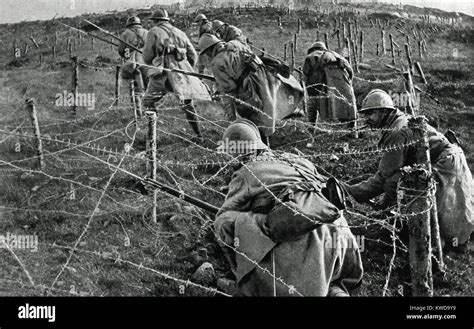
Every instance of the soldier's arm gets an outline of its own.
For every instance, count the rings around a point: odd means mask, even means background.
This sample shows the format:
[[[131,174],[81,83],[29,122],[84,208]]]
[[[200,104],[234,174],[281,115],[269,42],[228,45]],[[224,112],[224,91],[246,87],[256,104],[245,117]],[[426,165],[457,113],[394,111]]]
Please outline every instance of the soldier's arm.
[[[121,57],[126,58],[125,53],[126,46],[125,43],[121,42],[120,41],[118,48],[118,52]],[[126,41],[127,37],[127,35],[126,31],[120,35],[120,39]]]
[[[238,171],[233,174],[230,184],[229,182],[229,191],[223,204],[218,212],[217,217],[228,211],[244,211],[248,206],[250,201],[250,197],[249,184],[245,176]]]
[[[148,32],[147,35],[144,48],[143,49],[143,57],[145,64],[152,65],[153,60],[156,56],[156,35],[153,33]]]
[[[303,79],[306,84],[311,73],[311,62],[309,57],[308,56],[305,60],[303,67]]]
[[[216,80],[218,90],[222,93],[229,93],[233,91],[237,88],[237,86],[235,82],[228,72],[226,68],[222,66],[213,66],[212,68],[213,74]]]
[[[398,181],[400,177],[400,168],[404,166],[406,158],[407,148],[402,148],[398,150],[389,151],[384,153],[380,162],[377,173],[371,178],[363,182],[348,187],[348,192],[358,201],[365,202],[385,192],[384,201],[384,205],[389,205],[396,201],[396,190]],[[381,147],[391,147],[404,144],[405,140],[403,134],[398,133],[394,133],[387,138],[385,142]]]

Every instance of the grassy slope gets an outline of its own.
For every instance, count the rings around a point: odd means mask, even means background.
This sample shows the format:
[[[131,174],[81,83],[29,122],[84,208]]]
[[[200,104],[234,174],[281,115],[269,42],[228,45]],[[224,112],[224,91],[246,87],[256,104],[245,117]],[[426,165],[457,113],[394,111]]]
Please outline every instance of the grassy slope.
[[[103,256],[83,251],[76,253],[54,287],[68,291],[73,285],[76,292],[97,296],[108,295],[179,295],[178,283],[167,280],[152,272],[114,261],[118,257],[187,280],[204,259],[209,259],[215,266],[220,276],[225,274],[226,266],[210,228],[211,218],[193,207],[159,193],[159,224],[150,226],[150,199],[137,193],[132,179],[118,172],[114,177],[79,246],[83,250],[100,252]],[[80,67],[80,92],[94,92],[97,100],[96,109],[91,111],[81,108],[75,118],[67,108],[54,106],[55,94],[70,87],[70,70],[64,44],[67,33],[60,29],[62,43],[58,46],[59,58],[52,60],[48,45],[36,51],[28,39],[31,34],[41,43],[46,35],[51,43],[54,25],[49,22],[38,24],[26,23],[2,27],[2,64],[12,62],[11,49],[15,37],[23,50],[25,41],[30,44],[29,61],[17,68],[8,66],[0,74],[2,89],[0,107],[1,129],[12,130],[24,121],[20,132],[31,133],[30,123],[22,104],[24,96],[36,99],[42,135],[82,142],[108,135],[94,143],[104,147],[121,150],[130,139],[123,129],[133,118],[124,86],[119,107],[112,107],[114,69],[98,70]],[[86,226],[103,188],[113,172],[101,163],[75,150],[63,151],[65,145],[45,142],[47,152],[45,173],[62,179],[54,180],[39,174],[27,176],[24,171],[2,171],[0,199],[2,206],[29,210],[5,210],[1,213],[0,232],[38,234],[41,244],[39,253],[17,251],[36,284],[50,285],[69,255],[68,250],[50,245],[72,246]],[[442,106],[422,95],[421,112],[442,130],[453,127],[468,146],[467,155],[471,170],[474,164],[472,145],[472,80],[472,32],[466,31],[469,43],[465,44],[451,33],[445,32],[432,36],[428,43],[428,56],[420,61],[429,81],[428,90],[441,100]],[[173,108],[160,111],[158,154],[161,160],[191,164],[219,158],[175,136],[189,136],[189,129],[180,110]],[[223,194],[218,190],[229,178],[227,168],[217,176],[218,166],[168,166],[159,166],[159,178],[217,205],[223,202]],[[282,55],[284,43],[291,41],[295,28],[296,16],[284,16],[282,33],[275,28],[276,15],[232,15],[216,13],[217,17],[240,26],[254,44],[276,55]],[[281,128],[275,137],[275,146],[283,150],[294,151],[294,147],[307,154],[333,151],[339,152],[343,143],[348,143],[353,150],[375,143],[377,136],[371,133],[356,141],[341,133],[318,135],[312,148],[306,147],[309,136],[305,131],[292,124]],[[381,295],[391,255],[391,248],[375,241],[383,234],[378,227],[361,227],[354,232],[366,235],[364,258],[366,277],[358,295]],[[448,254],[446,261],[450,267],[446,281],[436,280],[436,294],[472,295],[469,279],[470,257]],[[321,157],[315,161],[321,169],[345,180],[375,171],[377,157],[362,156],[343,156],[336,162]],[[385,80],[398,76],[384,69],[383,63],[390,63],[388,56],[381,58],[375,56],[375,46],[380,32],[364,24],[363,29],[366,36],[366,62],[371,67],[357,75],[363,78]],[[35,155],[32,139],[13,136],[0,143],[2,161],[13,161],[23,168],[34,168],[34,160],[23,161]],[[215,122],[203,121],[206,139],[204,147],[214,148],[225,124],[221,119],[221,109],[216,105],[202,102],[198,107],[200,115]],[[398,254],[388,294],[397,295],[398,284],[409,290],[405,256]],[[96,41],[96,50],[92,53],[88,37],[82,50],[77,53],[80,59],[93,63],[98,55],[116,61],[117,55],[106,45]],[[296,54],[298,64],[302,63],[307,48],[315,38],[315,29],[309,29],[313,17],[304,17],[305,28],[299,38],[299,47]],[[10,255],[2,257],[2,279],[27,282],[24,274]],[[0,281],[0,295],[32,295],[42,293],[25,285]],[[116,16],[107,15],[92,17],[109,30],[117,31],[126,17],[123,13]],[[139,157],[126,157],[121,166],[135,174],[144,175],[144,160]],[[133,156],[144,150],[144,135],[139,131],[133,147]],[[358,81],[355,86],[357,95],[362,95],[376,84]],[[202,289],[188,287],[185,295],[207,295]],[[37,54],[42,51],[45,61],[42,67],[37,66]],[[319,17],[322,34],[326,29],[327,18]],[[401,83],[383,85],[386,89],[399,90]],[[96,157],[107,161],[107,156],[85,149]],[[64,19],[68,24],[79,25],[78,19]],[[459,58],[450,57],[455,46],[459,51]],[[350,217],[352,225],[361,225],[360,219]],[[15,143],[21,143],[21,152],[15,152]],[[164,106],[176,106],[170,98]],[[68,294],[56,289],[52,295]],[[75,185],[65,180],[80,182],[82,186]],[[336,46],[336,41],[330,40],[331,49]],[[206,183],[205,188],[195,182]],[[71,189],[76,193],[71,200]],[[387,33],[395,33],[392,27]]]

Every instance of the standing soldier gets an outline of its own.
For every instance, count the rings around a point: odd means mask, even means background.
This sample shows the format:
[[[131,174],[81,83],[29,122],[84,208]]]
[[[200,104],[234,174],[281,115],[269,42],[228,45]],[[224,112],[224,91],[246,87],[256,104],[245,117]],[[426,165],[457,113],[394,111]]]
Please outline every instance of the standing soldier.
[[[319,41],[313,44],[309,49],[303,68],[304,80],[308,90],[308,94],[310,98],[308,103],[308,119],[313,125],[317,122],[318,116],[323,120],[338,119],[342,121],[351,121],[350,126],[355,126],[355,122],[357,115],[356,101],[352,84],[353,75],[353,71],[349,63],[342,56],[335,52],[328,50],[323,42]]]
[[[199,27],[199,39],[204,33],[208,33],[212,34],[213,33],[212,28],[212,23],[207,18],[204,14],[200,14],[195,18],[195,23],[197,23]],[[208,66],[209,62],[208,57],[204,56],[199,56],[198,63],[198,72],[203,74],[205,69],[207,65]]]
[[[448,246],[460,250],[466,249],[469,238],[474,229],[474,221],[472,217],[471,193],[472,177],[463,152],[459,146],[450,142],[446,137],[428,125],[428,136],[430,156],[435,181],[437,182],[436,199],[441,236]],[[384,153],[380,161],[376,174],[368,180],[355,185],[346,186],[348,192],[358,201],[365,202],[385,192],[381,207],[384,208],[395,205],[397,200],[397,186],[400,176],[400,169],[405,166],[413,165],[416,159],[413,148],[405,147]],[[369,92],[363,101],[360,113],[367,118],[367,124],[373,128],[385,128],[390,130],[383,133],[378,145],[381,149],[407,144],[415,139],[408,127],[408,116],[394,107],[391,97],[384,90],[376,89]]]
[[[202,139],[202,135],[199,127],[195,109],[193,103],[193,99],[210,100],[210,96],[208,91],[201,81],[197,78],[179,73],[172,72],[171,69],[179,69],[192,72],[197,58],[197,54],[189,39],[184,32],[173,26],[169,21],[169,17],[167,11],[163,9],[159,9],[155,11],[150,19],[157,23],[149,32],[145,44],[143,55],[146,64],[154,66],[149,75],[150,79],[144,99],[144,105],[148,108],[154,109],[154,104],[170,91],[176,93],[182,103],[187,119],[191,126],[197,138]]]
[[[246,51],[241,42],[229,43],[219,40],[216,36],[209,34],[204,34],[199,41],[199,48],[202,54],[207,54],[212,58],[211,68],[217,84],[218,91],[224,94],[227,103],[225,107],[227,111],[226,115],[228,122],[236,119],[235,111],[242,117],[254,122],[260,130],[264,143],[269,144],[269,138],[274,134],[276,121],[285,117],[294,112],[302,96],[302,89],[298,86],[290,91],[294,94],[289,96],[280,93],[282,82],[277,76],[267,70],[261,59],[254,54]]]
[[[130,48],[124,43],[120,43],[118,49],[119,55],[126,60],[126,61],[121,70],[121,77],[126,80],[134,80],[135,98],[136,105],[141,101],[141,97],[139,95],[143,94],[148,83],[148,74],[147,76],[148,69],[146,66],[137,64],[135,63],[144,63],[142,54]],[[148,31],[142,27],[140,19],[135,16],[127,18],[126,25],[126,30],[121,34],[120,39],[132,45],[141,50],[143,50]]]

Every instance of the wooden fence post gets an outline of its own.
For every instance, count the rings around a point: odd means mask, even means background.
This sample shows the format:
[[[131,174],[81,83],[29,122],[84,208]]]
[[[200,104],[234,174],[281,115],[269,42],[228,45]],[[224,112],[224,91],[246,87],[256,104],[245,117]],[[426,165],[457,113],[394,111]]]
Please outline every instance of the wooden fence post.
[[[287,55],[287,51],[288,45],[286,42],[284,45],[284,52],[283,56],[284,54],[283,58],[284,62],[287,62],[287,57],[288,59]]]
[[[413,130],[415,139],[422,139],[422,142],[417,144],[416,153],[416,163],[424,164],[426,167],[430,178],[433,180],[428,136],[427,131],[427,119],[423,116],[418,116],[420,117],[412,118],[409,122],[409,127]],[[435,182],[431,182],[428,193],[431,200],[430,222],[431,230],[430,229],[433,252],[436,256],[440,272],[445,272],[445,267],[439,227],[435,190],[432,184]]]
[[[35,104],[34,100],[32,99],[26,99],[25,103],[29,113],[32,124],[34,128],[34,133],[36,145],[36,148],[38,160],[37,166],[41,169],[43,169],[45,165],[43,155],[42,142],[41,137]]]
[[[395,59],[394,43],[393,39],[393,35],[391,33],[389,36],[390,39],[391,51],[392,64],[394,65],[396,64]]]
[[[156,135],[157,117],[155,111],[147,111],[146,115],[148,119],[148,128],[146,148],[147,158],[147,177],[156,180],[157,176],[157,161]],[[152,217],[152,221],[155,225],[157,222],[157,217],[156,219],[157,211],[157,191],[158,190],[154,189],[153,194]]]
[[[385,55],[386,51],[385,42],[385,32],[383,29],[381,32],[381,45],[382,55]]]
[[[293,43],[290,43],[291,62],[291,69],[294,70],[295,66],[295,47]]]
[[[330,50],[328,39],[328,34],[326,31],[324,35],[325,41],[325,43],[327,50]]]
[[[409,70],[412,75],[413,72],[413,65],[410,53],[410,48],[409,44],[406,43],[405,46],[405,51],[409,67]]]
[[[121,69],[120,65],[118,65],[116,66],[115,79],[115,90],[114,94],[115,96],[115,100],[113,105],[115,106],[119,104],[120,92],[120,69]]]
[[[359,49],[359,62],[363,63],[364,51],[364,32],[362,31],[360,31]]]
[[[427,81],[423,71],[419,62],[415,62],[415,68],[422,80],[424,84],[427,84]]]
[[[432,262],[431,257],[431,249],[430,212],[426,210],[430,207],[429,195],[430,177],[428,172],[423,165],[414,168],[408,167],[402,168],[402,175],[399,186],[399,192],[402,196],[402,213],[408,215],[409,247],[409,258],[412,286],[412,296],[433,296]]]
[[[350,64],[352,63],[351,54],[351,49],[350,42],[348,37],[347,36],[345,40],[347,52],[347,58],[346,58]]]
[[[78,60],[77,56],[72,56],[74,57],[71,57],[73,64],[72,86],[72,90],[74,101],[74,103],[72,109],[73,114],[76,114],[77,110],[77,102],[76,102],[78,91],[78,85],[79,73]]]
[[[405,89],[408,95],[408,103],[406,107],[407,111],[408,114],[413,115],[417,112],[417,109],[413,99],[414,93],[414,89],[412,77],[411,73],[408,69],[408,71],[402,73],[405,79]]]

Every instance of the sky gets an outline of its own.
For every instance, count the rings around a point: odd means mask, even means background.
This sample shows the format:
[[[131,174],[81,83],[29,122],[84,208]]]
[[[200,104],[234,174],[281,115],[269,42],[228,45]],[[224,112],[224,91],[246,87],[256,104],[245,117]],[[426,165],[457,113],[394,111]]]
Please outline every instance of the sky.
[[[108,10],[122,10],[130,8],[138,8],[151,5],[156,3],[167,4],[178,2],[176,0],[0,0],[0,24],[5,23],[9,23],[34,20],[44,20],[53,18],[57,13],[58,17],[65,16],[74,16],[86,13],[97,13],[104,12]],[[460,11],[474,16],[474,0],[401,0],[402,4],[411,4],[422,7],[424,6],[438,8],[449,11]],[[382,2],[400,3],[400,0],[378,0]]]

